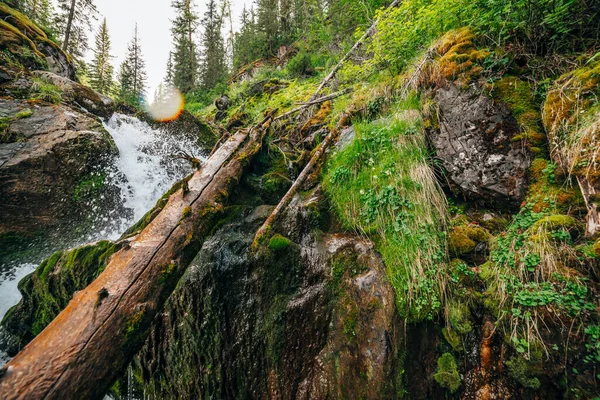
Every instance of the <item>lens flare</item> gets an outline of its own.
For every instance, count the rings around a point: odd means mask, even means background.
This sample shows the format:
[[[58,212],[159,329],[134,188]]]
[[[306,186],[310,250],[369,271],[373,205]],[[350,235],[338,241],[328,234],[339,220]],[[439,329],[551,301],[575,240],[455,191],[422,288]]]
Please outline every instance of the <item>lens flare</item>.
[[[183,110],[185,102],[182,94],[176,88],[170,87],[160,87],[155,94],[154,100],[147,108],[147,110],[152,117],[157,121],[161,122],[165,122],[177,119]]]

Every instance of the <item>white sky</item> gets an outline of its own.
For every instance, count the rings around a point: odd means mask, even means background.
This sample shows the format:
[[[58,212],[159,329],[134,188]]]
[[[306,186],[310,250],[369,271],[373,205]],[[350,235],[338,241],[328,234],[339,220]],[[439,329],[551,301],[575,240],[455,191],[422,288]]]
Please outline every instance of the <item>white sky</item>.
[[[99,25],[104,17],[106,17],[112,46],[111,52],[115,57],[112,62],[115,68],[115,75],[124,58],[128,45],[133,35],[135,25],[137,21],[140,39],[148,77],[148,97],[151,102],[155,89],[164,78],[169,52],[172,48],[171,24],[174,14],[171,5],[171,0],[94,0],[100,15],[96,24]],[[231,0],[234,30],[238,29],[240,17],[244,3],[251,4],[252,0]],[[205,0],[195,0],[200,18],[202,18],[206,9]],[[94,32],[90,34],[90,48],[93,48],[95,35],[97,31],[97,25]],[[90,49],[85,60],[92,60],[93,54]],[[229,29],[229,25],[226,21],[227,29]],[[201,25],[198,32],[202,31]]]

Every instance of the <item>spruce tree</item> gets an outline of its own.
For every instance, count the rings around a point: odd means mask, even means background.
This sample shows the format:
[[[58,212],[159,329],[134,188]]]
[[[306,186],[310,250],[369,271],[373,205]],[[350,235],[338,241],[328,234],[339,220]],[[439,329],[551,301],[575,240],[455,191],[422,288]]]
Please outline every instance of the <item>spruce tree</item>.
[[[257,25],[258,32],[261,40],[264,44],[263,53],[264,57],[274,54],[279,44],[279,0],[257,0],[257,12],[258,16]]]
[[[119,100],[137,107],[143,103],[146,91],[146,83],[147,77],[145,69],[145,62],[143,58],[138,33],[138,29],[136,24],[134,36],[129,44],[127,54],[125,59],[122,63],[120,67],[118,79],[119,83],[119,91],[118,96]]]
[[[187,93],[195,89],[198,81],[198,67],[199,69],[197,50],[194,42],[194,38],[198,25],[198,17],[194,10],[195,6],[193,0],[173,0],[172,5],[176,13],[176,17],[173,22],[172,32],[174,41],[175,51],[173,57],[173,85],[183,93]]]
[[[233,58],[234,71],[260,57],[261,55],[257,48],[256,24],[253,7],[248,11],[244,5],[240,19],[241,25],[240,30],[235,35]]]
[[[172,87],[174,83],[174,75],[173,56],[173,52],[169,52],[169,56],[166,69],[166,75],[164,81],[164,82],[168,87]]]
[[[91,29],[92,20],[95,20],[98,12],[93,0],[57,0],[58,6],[58,11],[55,18],[55,25],[57,32],[61,37],[61,44],[64,51],[76,58],[82,58],[88,49],[88,39],[87,34]]]
[[[221,82],[227,74],[224,44],[223,38],[221,33],[222,23],[222,19],[217,10],[217,5],[215,0],[210,0],[207,4],[207,10],[202,21],[204,28],[202,39],[203,49],[204,50],[201,68],[201,82],[202,86],[205,90],[209,90],[215,87],[217,83]]]
[[[27,0],[22,3],[23,10],[28,17],[38,25],[48,31],[53,31],[52,24],[51,19],[52,21],[53,8],[49,0]]]
[[[113,80],[113,74],[114,70],[109,59],[113,58],[110,54],[110,48],[111,44],[107,26],[106,18],[104,18],[103,22],[96,36],[95,41],[94,58],[90,67],[90,83],[93,88],[100,93],[105,95],[109,95],[112,93],[114,85]]]

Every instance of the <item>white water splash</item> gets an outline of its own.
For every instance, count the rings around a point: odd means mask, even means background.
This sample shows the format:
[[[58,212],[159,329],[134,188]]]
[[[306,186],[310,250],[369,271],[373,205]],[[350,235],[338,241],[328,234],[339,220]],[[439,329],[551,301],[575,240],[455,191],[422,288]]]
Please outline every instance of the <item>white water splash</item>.
[[[136,118],[119,114],[115,114],[104,126],[113,138],[119,150],[120,155],[115,165],[115,170],[110,176],[121,189],[122,198],[124,206],[132,211],[132,215],[125,218],[117,232],[111,232],[110,239],[116,239],[126,229],[141,218],[172,185],[191,171],[191,165],[175,156],[181,151],[196,154],[200,152],[197,145],[184,137],[173,137],[151,128],[148,124],[141,121]]]
[[[120,188],[122,202],[125,208],[124,214],[120,216],[116,210],[106,210],[105,214],[100,216],[94,224],[94,230],[82,237],[75,238],[66,247],[76,247],[83,244],[104,239],[117,240],[124,231],[136,222],[155,205],[156,201],[176,182],[192,171],[191,167],[187,162],[177,158],[176,154],[181,151],[198,155],[200,151],[196,144],[184,137],[176,137],[162,133],[136,118],[115,113],[112,118],[104,124],[105,129],[110,133],[119,150],[119,156],[113,165],[105,173],[108,178],[107,184],[113,184]],[[22,298],[16,286],[23,277],[35,270],[37,264],[23,263],[5,268],[0,275],[0,320],[4,317],[5,313]],[[5,353],[0,350],[0,367],[8,360]],[[42,250],[39,255],[40,261],[50,255]]]

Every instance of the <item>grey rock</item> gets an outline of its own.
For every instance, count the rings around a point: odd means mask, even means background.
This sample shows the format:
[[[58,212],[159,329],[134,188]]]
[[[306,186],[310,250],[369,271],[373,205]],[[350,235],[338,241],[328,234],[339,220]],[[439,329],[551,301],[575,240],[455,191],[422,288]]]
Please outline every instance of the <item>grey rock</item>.
[[[70,104],[74,106],[79,107],[93,114],[103,118],[110,118],[115,110],[115,105],[113,100],[108,97],[104,96],[90,88],[73,81],[69,79],[51,72],[45,71],[33,71],[34,75],[50,82],[57,86],[63,93],[63,98]]]
[[[523,199],[526,191],[526,171],[530,165],[530,157],[520,142],[512,142],[513,137],[520,133],[519,125],[506,105],[496,102],[474,85],[464,90],[451,84],[447,87],[438,89],[433,97],[438,106],[439,131],[431,133],[431,141],[447,173],[447,178],[452,191],[474,201],[489,203],[502,207],[517,207]]]

